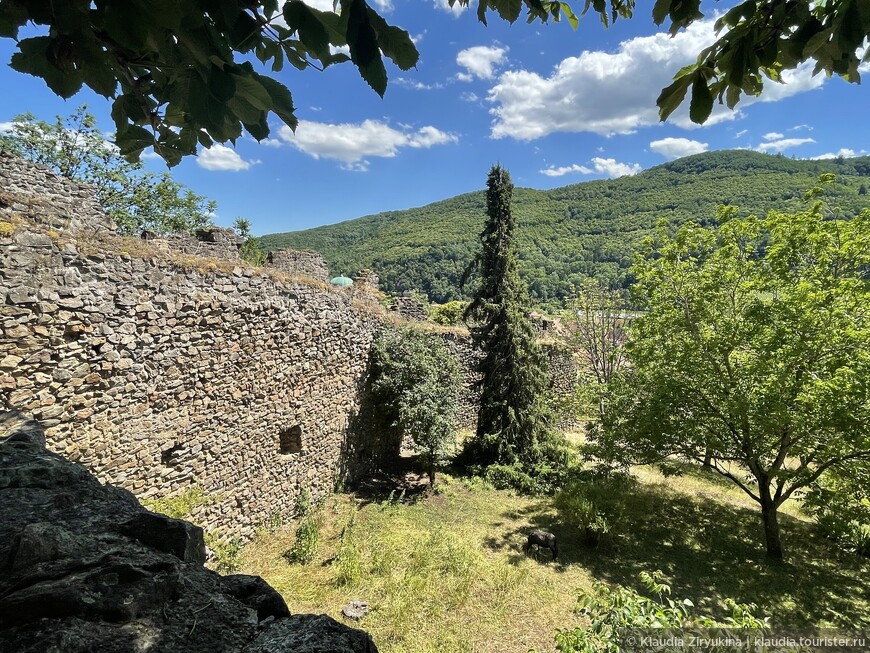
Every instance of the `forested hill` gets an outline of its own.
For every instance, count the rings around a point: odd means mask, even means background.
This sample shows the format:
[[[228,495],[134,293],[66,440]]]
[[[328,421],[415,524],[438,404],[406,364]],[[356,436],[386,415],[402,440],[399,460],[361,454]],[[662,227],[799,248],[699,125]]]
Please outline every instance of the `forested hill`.
[[[662,217],[677,223],[692,219],[705,223],[713,223],[719,204],[737,205],[742,213],[764,214],[771,209],[798,209],[803,205],[802,194],[816,183],[820,173],[836,172],[836,182],[828,186],[828,202],[850,216],[870,205],[870,157],[829,160],[800,160],[748,151],[732,150],[698,154],[658,166],[635,176],[581,183],[545,191],[517,188],[514,195],[522,271],[534,299],[546,302],[567,296],[584,276],[594,276],[611,283],[624,284],[633,251]],[[462,297],[459,284],[463,271],[476,250],[485,210],[483,191],[459,196],[419,208],[382,213],[310,230],[266,235],[260,241],[265,250],[286,247],[317,250],[325,257],[333,273],[352,274],[363,268],[372,268],[380,274],[383,289],[390,292],[417,289],[426,292],[433,301],[441,302]]]

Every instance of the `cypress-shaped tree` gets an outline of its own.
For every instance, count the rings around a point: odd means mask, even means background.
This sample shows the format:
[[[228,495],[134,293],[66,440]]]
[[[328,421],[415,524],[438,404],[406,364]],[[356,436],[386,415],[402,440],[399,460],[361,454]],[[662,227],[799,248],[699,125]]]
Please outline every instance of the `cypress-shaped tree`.
[[[481,464],[533,464],[541,458],[543,444],[550,438],[550,416],[543,399],[547,384],[546,360],[536,341],[536,334],[528,316],[528,294],[519,276],[514,238],[515,223],[510,208],[513,186],[507,171],[496,164],[490,171],[487,184],[487,218],[481,237],[482,247],[465,276],[476,268],[481,281],[466,312],[474,345],[482,353],[478,366],[481,400],[475,437],[469,442],[466,451],[474,462]]]

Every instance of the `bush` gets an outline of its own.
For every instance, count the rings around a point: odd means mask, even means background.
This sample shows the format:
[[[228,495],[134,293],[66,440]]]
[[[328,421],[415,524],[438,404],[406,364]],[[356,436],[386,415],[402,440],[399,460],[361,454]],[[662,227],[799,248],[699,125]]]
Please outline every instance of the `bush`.
[[[197,485],[192,485],[179,494],[174,496],[151,499],[146,499],[141,502],[143,506],[150,511],[160,513],[175,519],[189,519],[195,509],[210,502],[211,498],[206,496],[202,488]]]
[[[474,455],[466,448],[457,460],[460,465],[466,465],[472,475],[481,476],[485,482],[497,489],[511,489],[522,494],[533,495],[551,495],[564,485],[578,466],[577,452],[559,436],[553,435],[539,445],[532,461],[517,461],[511,464],[469,465],[467,460]]]
[[[218,535],[206,532],[205,537],[206,543],[213,553],[214,559],[211,565],[218,573],[225,574],[231,574],[237,571],[241,565],[241,555],[243,546],[241,540],[237,537],[225,539],[220,539]]]
[[[554,503],[564,522],[579,530],[586,544],[599,544],[603,536],[615,530],[621,524],[625,506],[625,499],[631,492],[635,481],[628,474],[590,470],[576,472],[556,495]]]
[[[651,629],[680,629],[679,634],[689,641],[692,630],[727,628],[743,630],[765,629],[768,625],[768,618],[757,618],[753,614],[757,607],[753,604],[739,604],[732,599],[726,599],[725,603],[732,615],[723,622],[718,622],[708,616],[695,616],[691,614],[692,603],[689,599],[677,600],[669,598],[672,589],[663,582],[663,574],[658,571],[651,573],[644,572],[640,573],[640,581],[654,598],[644,596],[631,589],[620,586],[614,588],[596,581],[591,592],[584,592],[579,598],[577,612],[590,620],[590,626],[556,631],[556,649],[562,653],[582,653],[619,652],[623,634],[628,630],[643,630],[647,635]],[[715,648],[722,653],[742,650],[738,641],[732,649],[727,646]],[[662,648],[667,651],[684,649]]]
[[[444,326],[451,326],[461,324],[464,312],[469,302],[454,300],[441,305],[431,305],[428,316],[431,321]]]
[[[812,486],[805,496],[804,505],[816,519],[825,536],[836,542],[843,548],[870,557],[870,472],[865,463],[861,465],[856,464],[844,470],[828,471]]]
[[[454,441],[460,377],[456,358],[449,352],[439,337],[408,327],[394,329],[385,329],[376,340],[371,352],[369,385],[381,413],[381,419],[403,435],[411,438],[428,470],[430,481],[434,485],[436,466],[442,463]]]

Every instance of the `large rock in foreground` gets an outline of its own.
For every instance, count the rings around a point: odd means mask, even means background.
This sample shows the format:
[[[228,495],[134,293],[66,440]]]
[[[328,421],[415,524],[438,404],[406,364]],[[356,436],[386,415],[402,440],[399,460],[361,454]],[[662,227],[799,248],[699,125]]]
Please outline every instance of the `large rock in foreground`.
[[[129,492],[101,484],[82,467],[46,450],[42,427],[16,413],[0,412],[0,650],[22,653],[125,653],[138,652],[233,653],[378,653],[368,633],[347,627],[325,615],[290,615],[281,596],[257,576],[222,576],[202,567],[205,555],[202,530],[191,524],[145,511]]]

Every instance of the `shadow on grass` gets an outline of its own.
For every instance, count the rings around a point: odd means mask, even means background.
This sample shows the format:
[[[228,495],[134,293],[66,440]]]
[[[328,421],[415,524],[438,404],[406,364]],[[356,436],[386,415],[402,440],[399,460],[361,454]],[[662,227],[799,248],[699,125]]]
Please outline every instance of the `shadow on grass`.
[[[418,456],[404,456],[396,458],[387,466],[363,477],[353,484],[352,489],[359,502],[359,507],[372,503],[377,503],[392,499],[404,503],[413,503],[429,494],[431,489],[428,481],[428,477],[423,469]]]
[[[570,565],[580,565],[600,580],[642,590],[638,580],[639,572],[660,569],[670,578],[674,597],[693,599],[698,612],[725,618],[723,598],[730,597],[741,603],[756,603],[758,616],[769,616],[773,625],[793,627],[823,626],[870,627],[870,559],[839,550],[811,524],[780,514],[783,545],[787,559],[782,563],[769,562],[765,556],[759,512],[706,498],[695,498],[669,489],[665,484],[637,484],[625,501],[623,516],[612,532],[597,547],[585,543],[577,530],[565,524],[549,499],[532,504],[523,516],[536,528],[548,529],[559,539],[560,559],[552,564],[544,556],[538,560],[564,572]],[[486,543],[491,548],[506,551],[514,563],[525,556],[516,544],[528,531],[516,529]]]

